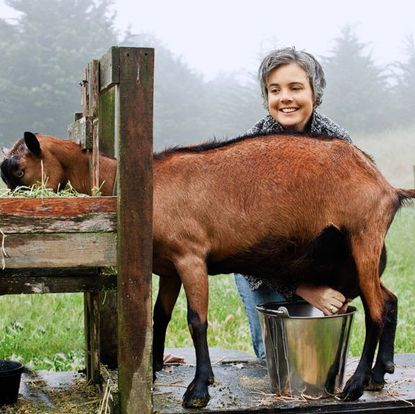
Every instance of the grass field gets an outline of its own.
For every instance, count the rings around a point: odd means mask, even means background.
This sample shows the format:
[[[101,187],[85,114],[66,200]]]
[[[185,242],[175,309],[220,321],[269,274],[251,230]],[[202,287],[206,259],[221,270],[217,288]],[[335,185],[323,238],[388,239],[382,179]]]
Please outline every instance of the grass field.
[[[79,294],[61,294],[59,295],[28,295],[0,297],[0,359],[8,358],[22,360],[26,365],[35,369],[62,370],[73,370],[83,367],[83,296]],[[415,292],[415,253],[415,209],[410,207],[401,209],[392,226],[387,239],[388,255],[388,266],[383,278],[385,284],[399,297],[399,320],[396,344],[396,352],[401,353],[415,352],[413,333],[415,322],[415,305],[413,299]],[[252,353],[248,324],[245,314],[235,288],[232,275],[210,277],[209,342],[210,346],[244,350]],[[168,330],[167,345],[172,347],[191,346],[191,341],[186,322],[186,302],[182,291]],[[359,299],[354,302],[358,309],[352,333],[351,354],[360,355],[364,333],[363,312]],[[158,278],[154,277],[153,290],[157,289]]]

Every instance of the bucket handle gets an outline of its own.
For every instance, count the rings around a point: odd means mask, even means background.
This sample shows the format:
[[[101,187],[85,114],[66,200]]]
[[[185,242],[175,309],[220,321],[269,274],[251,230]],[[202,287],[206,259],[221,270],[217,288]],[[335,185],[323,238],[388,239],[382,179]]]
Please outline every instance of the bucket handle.
[[[259,305],[258,307],[257,305],[257,310],[267,314],[277,315],[281,317],[289,317],[289,313],[287,308],[284,306],[279,306],[278,309],[270,309]]]

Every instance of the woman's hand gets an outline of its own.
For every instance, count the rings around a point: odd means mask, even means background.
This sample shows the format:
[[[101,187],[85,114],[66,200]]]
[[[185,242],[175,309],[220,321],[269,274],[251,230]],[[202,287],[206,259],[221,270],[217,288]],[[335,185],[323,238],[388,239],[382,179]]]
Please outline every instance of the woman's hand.
[[[313,306],[319,309],[326,315],[340,314],[346,312],[350,299],[348,299],[341,293],[327,286],[317,286],[305,284],[302,284],[297,288],[295,293]]]

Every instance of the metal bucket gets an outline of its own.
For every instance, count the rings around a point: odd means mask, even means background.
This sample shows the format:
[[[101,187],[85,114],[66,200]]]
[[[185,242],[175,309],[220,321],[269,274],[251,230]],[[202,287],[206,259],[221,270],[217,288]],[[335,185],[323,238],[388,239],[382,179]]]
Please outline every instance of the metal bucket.
[[[339,315],[326,316],[319,310],[304,302],[279,302],[257,306],[260,317],[265,348],[268,372],[271,380],[272,391],[278,395],[295,396],[328,397],[341,390],[343,380],[352,322],[356,308],[349,305],[347,313]]]

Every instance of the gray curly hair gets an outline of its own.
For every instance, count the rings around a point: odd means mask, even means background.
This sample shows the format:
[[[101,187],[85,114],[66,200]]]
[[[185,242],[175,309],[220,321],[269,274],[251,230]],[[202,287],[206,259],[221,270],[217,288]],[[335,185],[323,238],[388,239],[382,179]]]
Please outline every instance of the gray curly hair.
[[[267,107],[268,95],[267,83],[268,77],[273,70],[283,65],[291,63],[296,63],[307,73],[314,96],[314,106],[317,107],[322,103],[323,92],[326,85],[325,75],[322,67],[315,57],[309,53],[304,51],[298,51],[293,47],[282,48],[274,50],[267,55],[263,60],[258,71],[258,76],[260,83],[261,91],[264,102],[264,106]]]

